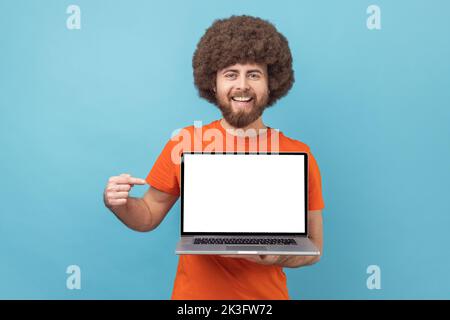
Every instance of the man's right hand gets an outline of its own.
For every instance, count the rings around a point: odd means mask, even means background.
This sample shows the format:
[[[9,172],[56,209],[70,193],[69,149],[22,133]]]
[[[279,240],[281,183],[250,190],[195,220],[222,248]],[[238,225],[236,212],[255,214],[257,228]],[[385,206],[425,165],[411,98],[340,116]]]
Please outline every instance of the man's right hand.
[[[129,192],[135,184],[142,185],[146,184],[146,181],[144,179],[132,177],[130,174],[122,174],[118,176],[113,176],[109,178],[108,183],[105,189],[104,194],[104,201],[105,205],[109,208],[113,206],[118,206],[125,205],[129,196]]]

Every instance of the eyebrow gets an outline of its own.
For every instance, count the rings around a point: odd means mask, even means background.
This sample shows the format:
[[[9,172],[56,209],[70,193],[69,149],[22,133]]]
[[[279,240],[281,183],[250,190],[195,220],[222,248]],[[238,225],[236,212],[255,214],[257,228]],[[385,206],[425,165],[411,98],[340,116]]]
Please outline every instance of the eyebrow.
[[[221,74],[225,74],[227,72],[234,72],[239,73],[239,70],[235,69],[227,69]],[[263,72],[261,70],[257,69],[250,69],[252,70],[247,70],[247,73],[257,72],[262,74]]]

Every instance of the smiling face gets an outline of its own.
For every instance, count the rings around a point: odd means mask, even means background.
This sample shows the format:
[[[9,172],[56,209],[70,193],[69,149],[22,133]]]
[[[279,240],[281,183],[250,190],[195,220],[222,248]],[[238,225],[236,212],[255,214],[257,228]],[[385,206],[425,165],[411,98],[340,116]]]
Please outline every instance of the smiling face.
[[[216,77],[216,99],[223,116],[228,123],[236,128],[243,128],[258,119],[262,114],[267,104],[269,96],[267,66],[259,64],[239,64],[239,63],[217,71]]]

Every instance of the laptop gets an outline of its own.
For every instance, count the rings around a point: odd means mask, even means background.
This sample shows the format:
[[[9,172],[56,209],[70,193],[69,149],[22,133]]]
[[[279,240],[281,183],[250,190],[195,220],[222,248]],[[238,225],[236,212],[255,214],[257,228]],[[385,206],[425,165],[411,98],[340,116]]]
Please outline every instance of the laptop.
[[[181,157],[181,238],[176,247],[176,254],[249,255],[317,255],[321,253],[308,237],[307,223],[308,194],[307,190],[308,166],[308,153],[199,152],[182,152]]]

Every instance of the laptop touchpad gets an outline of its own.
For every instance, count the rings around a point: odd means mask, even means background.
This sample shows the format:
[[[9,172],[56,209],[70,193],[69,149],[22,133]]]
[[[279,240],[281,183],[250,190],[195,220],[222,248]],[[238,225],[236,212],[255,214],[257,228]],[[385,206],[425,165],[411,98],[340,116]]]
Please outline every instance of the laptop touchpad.
[[[236,245],[232,246],[226,246],[227,250],[244,251],[267,251],[267,247],[261,246],[247,246]]]

